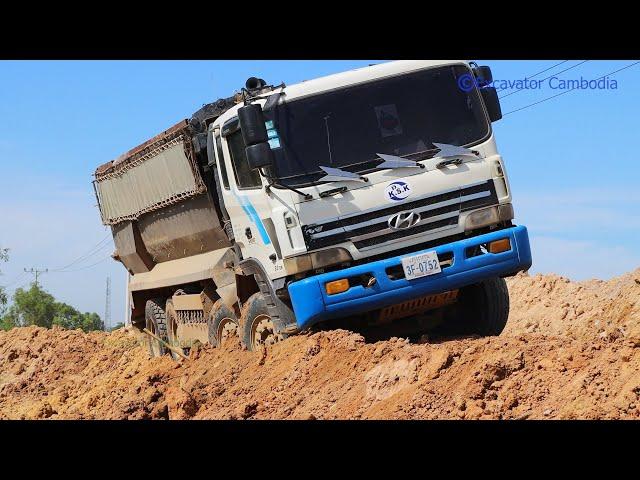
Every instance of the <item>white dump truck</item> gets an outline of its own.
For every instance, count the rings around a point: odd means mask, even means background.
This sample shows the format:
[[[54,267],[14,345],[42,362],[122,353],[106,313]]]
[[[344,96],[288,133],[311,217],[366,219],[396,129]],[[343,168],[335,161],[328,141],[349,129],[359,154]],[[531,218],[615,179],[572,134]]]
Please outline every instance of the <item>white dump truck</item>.
[[[498,152],[491,124],[502,117],[489,68],[464,61],[393,61],[290,85],[272,85],[254,76],[234,95],[206,105],[191,117],[96,170],[94,184],[103,223],[111,227],[116,248],[113,256],[130,272],[129,288],[132,324],[148,332],[151,354],[180,353],[197,341],[216,345],[236,334],[250,351],[308,329],[335,327],[408,329],[417,334],[431,330],[486,335],[499,335],[508,319],[509,299],[504,277],[529,269],[532,260],[526,227],[513,224],[512,196],[503,159]]]

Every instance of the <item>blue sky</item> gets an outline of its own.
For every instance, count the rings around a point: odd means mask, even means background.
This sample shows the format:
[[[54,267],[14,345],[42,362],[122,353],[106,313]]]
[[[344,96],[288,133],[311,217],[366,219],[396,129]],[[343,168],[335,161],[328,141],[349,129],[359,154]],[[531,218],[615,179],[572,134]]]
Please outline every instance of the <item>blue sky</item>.
[[[91,184],[93,169],[190,115],[203,104],[236,91],[249,76],[259,76],[271,83],[292,83],[374,63],[382,60],[334,61],[4,61],[0,62],[0,246],[11,248],[9,264],[0,265],[0,285],[9,284],[8,291],[29,283],[24,267],[59,269],[99,245],[95,253],[68,268],[72,272],[51,272],[40,277],[45,288],[60,299],[84,311],[104,312],[106,276],[112,276],[112,323],[121,320],[124,314],[125,273],[121,265],[107,258],[114,248],[111,241],[99,243],[109,232],[101,225]],[[640,169],[632,146],[638,136],[640,64],[610,77],[617,81],[617,90],[577,90],[507,116],[494,125],[498,146],[504,156],[513,191],[517,223],[529,226],[534,258],[533,272],[555,272],[574,279],[607,278],[640,267],[640,255],[637,251],[640,228],[640,193],[636,186]],[[556,64],[560,61],[503,61],[475,60],[492,67],[494,79],[519,80]],[[589,61],[558,76],[563,79],[596,79],[633,61]],[[540,89],[520,91],[501,100],[504,113],[562,92],[551,88],[547,80]],[[539,80],[580,62],[576,59],[535,77]]]

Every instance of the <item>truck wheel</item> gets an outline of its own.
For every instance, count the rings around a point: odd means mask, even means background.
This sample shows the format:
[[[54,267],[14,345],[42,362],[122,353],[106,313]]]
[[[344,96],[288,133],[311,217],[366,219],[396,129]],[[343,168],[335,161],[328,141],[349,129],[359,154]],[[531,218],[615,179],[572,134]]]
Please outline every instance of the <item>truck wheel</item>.
[[[145,307],[145,325],[147,329],[165,341],[167,341],[166,316],[164,306],[164,300],[160,298],[147,300]],[[167,350],[159,341],[146,334],[149,353],[153,357],[159,357],[165,354]]]
[[[177,333],[177,328],[178,324],[177,319],[177,314],[174,307],[171,298],[166,303],[166,322],[167,338],[167,342],[173,347],[181,348],[180,342]],[[181,359],[179,355],[172,351],[168,349],[166,349],[170,354],[173,359],[177,361]],[[185,349],[182,349],[184,353]]]
[[[251,351],[259,350],[262,346],[266,346],[274,344],[285,338],[285,335],[276,334],[273,321],[268,311],[266,297],[261,293],[254,293],[246,302],[243,306],[240,321],[240,334],[242,343]]]
[[[506,283],[503,278],[493,278],[464,288],[461,292],[461,316],[456,323],[460,328],[460,333],[469,334],[478,334],[482,336],[497,336],[502,332],[506,325],[509,313],[509,295]]]
[[[238,320],[234,311],[230,308],[221,300],[217,300],[214,304],[209,313],[207,321],[208,327],[208,336],[210,345],[216,347],[221,346],[223,342],[232,337],[238,335],[239,326],[238,325]]]

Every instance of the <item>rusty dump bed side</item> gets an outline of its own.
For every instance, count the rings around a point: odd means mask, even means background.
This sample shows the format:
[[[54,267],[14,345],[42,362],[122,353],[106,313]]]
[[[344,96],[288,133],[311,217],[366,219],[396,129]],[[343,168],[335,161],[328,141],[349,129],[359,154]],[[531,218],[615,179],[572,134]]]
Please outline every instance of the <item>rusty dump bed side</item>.
[[[189,127],[187,121],[182,121],[161,134],[131,150],[109,164],[105,164],[97,169],[94,183],[103,223],[107,225],[114,225],[127,220],[137,220],[142,214],[158,210],[207,191],[195,159]]]
[[[98,181],[106,175],[114,172],[117,166],[122,164],[131,159],[135,155],[144,151],[148,147],[157,143],[160,144],[173,134],[187,129],[188,125],[188,121],[186,119],[177,123],[171,127],[134,148],[121,155],[116,159],[101,165],[95,170],[95,176]]]
[[[184,120],[127,152],[116,159],[101,166],[96,170],[94,184],[103,223],[111,227],[116,249],[115,255],[133,275],[152,272],[158,264],[205,253],[228,248],[230,243],[224,232],[222,222],[207,191],[206,180],[198,165],[192,142],[192,131],[189,123]]]

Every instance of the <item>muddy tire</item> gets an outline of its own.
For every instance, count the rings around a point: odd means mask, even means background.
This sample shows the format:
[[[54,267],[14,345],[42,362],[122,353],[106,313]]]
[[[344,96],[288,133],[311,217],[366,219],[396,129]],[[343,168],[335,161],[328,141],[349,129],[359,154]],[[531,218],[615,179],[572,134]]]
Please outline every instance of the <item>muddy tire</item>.
[[[267,346],[278,342],[287,337],[283,334],[276,334],[273,321],[269,313],[267,300],[262,293],[255,293],[246,301],[242,308],[241,317],[239,321],[241,340],[248,350],[254,351],[258,350],[263,346]]]
[[[485,336],[497,336],[504,330],[509,316],[509,295],[506,283],[503,278],[493,278],[461,289],[459,303],[456,313],[456,317],[447,321],[453,329],[454,333]]]
[[[225,304],[222,300],[218,300],[214,304],[209,313],[207,321],[209,344],[215,347],[221,346],[222,342],[233,336],[238,336],[239,328],[239,323],[235,312]]]
[[[164,300],[160,298],[147,300],[145,307],[145,327],[150,331],[165,341],[167,341],[166,314],[164,304]],[[146,334],[145,334],[149,352],[152,357],[159,357],[165,354],[167,351],[166,347],[155,339]]]

